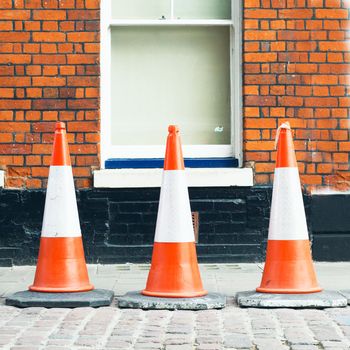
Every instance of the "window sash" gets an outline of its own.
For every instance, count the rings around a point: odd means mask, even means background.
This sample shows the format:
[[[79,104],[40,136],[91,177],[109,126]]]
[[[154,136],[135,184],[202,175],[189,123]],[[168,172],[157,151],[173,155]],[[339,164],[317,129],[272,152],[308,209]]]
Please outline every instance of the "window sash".
[[[119,19],[154,19],[156,20],[163,19],[231,19],[231,0],[146,0],[122,0],[122,3],[118,0],[113,0],[112,3],[111,14],[112,18]],[[220,3],[220,7],[216,6]]]
[[[157,25],[162,26],[172,25],[197,26],[195,25],[220,26],[222,25],[230,27],[230,51],[231,55],[230,59],[231,123],[231,145],[183,145],[183,152],[185,157],[233,157],[237,158],[239,162],[239,166],[242,166],[242,133],[241,106],[242,102],[241,81],[240,69],[241,61],[241,0],[232,0],[232,20],[195,19],[191,20],[186,19],[144,20],[117,20],[111,18],[111,0],[101,0],[101,167],[104,168],[104,163],[106,159],[115,157],[124,158],[151,158],[164,156],[164,146],[118,146],[112,145],[110,132],[111,120],[111,81],[110,77],[111,67],[111,26],[143,26],[148,25],[153,26]]]

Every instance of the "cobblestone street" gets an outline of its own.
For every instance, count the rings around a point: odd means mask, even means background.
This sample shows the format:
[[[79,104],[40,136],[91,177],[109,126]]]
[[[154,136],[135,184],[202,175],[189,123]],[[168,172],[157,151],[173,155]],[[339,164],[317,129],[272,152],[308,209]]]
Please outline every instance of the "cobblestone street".
[[[52,350],[85,349],[127,349],[206,350],[227,349],[292,350],[314,350],[318,349],[337,350],[350,348],[350,309],[306,310],[295,310],[279,309],[275,310],[239,309],[231,303],[227,308],[221,311],[213,310],[196,312],[178,311],[157,311],[121,310],[114,307],[95,309],[90,308],[66,309],[52,309],[36,308],[20,309],[4,306],[0,307],[0,343],[2,349],[23,350],[31,350],[48,349]]]
[[[226,309],[193,312],[187,311],[159,311],[121,310],[114,306],[101,308],[53,309],[35,308],[19,309],[0,304],[0,348],[6,350],[72,350],[95,349],[121,350],[126,349],[200,350],[237,349],[274,350],[311,350],[322,349],[331,350],[350,349],[350,308],[318,310],[301,310],[279,309],[270,310],[254,309],[240,309],[234,303],[233,298],[229,297]],[[221,292],[229,295],[228,290],[232,290],[231,295],[243,286],[249,289],[258,282],[260,266],[252,264],[201,265],[204,283],[208,289]],[[118,294],[122,294],[126,290],[141,288],[147,275],[147,265],[124,265],[96,266],[89,266],[91,278],[97,287],[112,288]],[[321,284],[327,288],[342,289],[349,283],[349,263],[340,264],[316,264]],[[33,267],[2,268],[0,272],[0,287],[2,298],[12,291],[21,289],[32,279]]]

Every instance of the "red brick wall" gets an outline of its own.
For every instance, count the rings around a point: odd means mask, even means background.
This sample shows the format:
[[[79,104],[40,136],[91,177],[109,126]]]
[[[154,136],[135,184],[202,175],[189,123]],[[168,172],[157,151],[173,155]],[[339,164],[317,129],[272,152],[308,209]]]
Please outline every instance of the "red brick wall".
[[[350,183],[349,160],[350,143],[349,139],[350,117],[349,119],[348,77],[350,52],[346,42],[349,14],[349,1],[333,0],[243,0],[244,6],[243,14],[244,106],[244,161],[255,169],[257,183],[271,183],[274,164],[274,140],[276,127],[283,121],[289,120],[294,130],[297,155],[304,185],[333,185],[345,189]],[[54,124],[56,120],[66,121],[77,187],[91,187],[91,169],[99,165],[99,0],[0,0],[0,167],[6,170],[6,186],[11,187],[24,187],[33,188],[44,187],[48,172]]]
[[[55,120],[66,121],[75,178],[78,187],[91,187],[91,167],[99,165],[98,149],[99,141],[99,0],[0,0],[0,167],[6,170],[6,186],[13,187],[39,188],[45,186],[52,145]]]
[[[349,91],[350,55],[348,42],[349,14],[350,2],[338,0],[245,0],[244,17],[244,140],[245,160],[254,166],[256,173],[255,180],[259,183],[267,183],[271,181],[274,168],[274,140],[276,127],[283,121],[289,121],[294,130],[296,152],[303,183],[307,185],[333,185],[341,189],[348,188],[350,183],[349,160],[350,143],[349,139],[350,121],[349,114],[350,100],[348,96]]]

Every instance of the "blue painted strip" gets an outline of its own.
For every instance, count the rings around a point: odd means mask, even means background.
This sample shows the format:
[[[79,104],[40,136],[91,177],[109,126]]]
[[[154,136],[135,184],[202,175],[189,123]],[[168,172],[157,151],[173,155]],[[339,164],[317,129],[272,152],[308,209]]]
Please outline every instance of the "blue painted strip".
[[[138,158],[134,159],[122,158],[113,158],[105,160],[105,169],[121,169],[132,168],[136,169],[157,168],[163,168],[164,160],[163,158]],[[234,158],[185,158],[185,167],[192,168],[227,168],[238,167],[238,160]]]

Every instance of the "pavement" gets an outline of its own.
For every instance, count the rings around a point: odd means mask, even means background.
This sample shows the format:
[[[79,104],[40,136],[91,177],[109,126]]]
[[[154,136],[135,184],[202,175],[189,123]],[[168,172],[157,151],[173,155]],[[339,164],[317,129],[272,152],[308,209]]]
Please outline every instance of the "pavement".
[[[35,270],[32,266],[5,268],[0,268],[0,349],[9,350],[85,350],[90,349],[103,350],[151,349],[174,350],[232,350],[236,349],[267,350],[331,350],[350,349],[350,307],[334,309],[317,310],[271,309],[239,309],[233,299],[234,294],[239,291],[254,289],[260,283],[263,264],[200,264],[204,287],[211,291],[228,295],[228,306],[221,310],[191,311],[167,311],[163,310],[151,311],[119,309],[114,305],[97,309],[90,308],[62,309],[29,308],[21,309],[4,305],[4,298],[14,292],[27,289],[28,285],[32,283]],[[90,278],[95,287],[114,290],[117,296],[132,290],[140,290],[145,286],[149,265],[143,264],[126,264],[122,265],[88,265]],[[320,285],[326,289],[341,290],[350,288],[350,263],[315,263]]]

